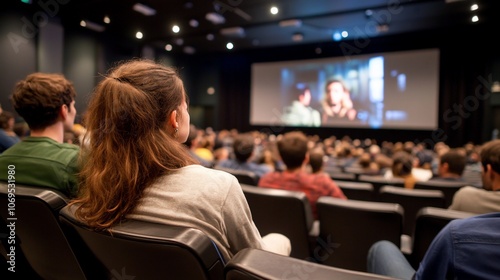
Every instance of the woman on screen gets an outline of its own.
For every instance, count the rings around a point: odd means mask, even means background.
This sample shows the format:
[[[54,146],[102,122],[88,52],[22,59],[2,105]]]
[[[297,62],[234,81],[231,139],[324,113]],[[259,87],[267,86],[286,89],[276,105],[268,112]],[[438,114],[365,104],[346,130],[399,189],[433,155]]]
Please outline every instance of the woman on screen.
[[[357,112],[353,107],[353,103],[350,96],[350,93],[342,81],[336,79],[332,79],[327,82],[325,86],[325,93],[324,98],[322,102],[323,113],[322,114],[322,123],[326,123],[329,119],[334,118],[346,118],[350,120],[355,120]]]

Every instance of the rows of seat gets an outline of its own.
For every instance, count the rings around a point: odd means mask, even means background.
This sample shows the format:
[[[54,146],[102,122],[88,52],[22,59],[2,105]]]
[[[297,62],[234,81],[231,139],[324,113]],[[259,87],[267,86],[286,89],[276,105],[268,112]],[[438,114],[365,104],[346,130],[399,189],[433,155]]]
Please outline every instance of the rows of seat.
[[[5,183],[0,183],[1,221],[16,226],[9,232],[2,232],[2,248],[14,251],[2,256],[15,262],[17,272],[8,272],[2,269],[3,279],[167,279],[266,279],[301,278],[305,275],[313,279],[391,279],[386,277],[350,270],[341,269],[313,263],[307,260],[283,256],[256,249],[244,249],[227,262],[221,256],[213,242],[202,232],[196,229],[130,220],[121,223],[105,231],[96,231],[78,222],[74,214],[75,206],[68,206],[66,197],[56,191],[19,185],[15,185],[15,196],[9,195],[9,189]],[[15,249],[11,250],[7,236],[13,236],[15,243]],[[19,263],[24,259],[26,263]],[[26,273],[29,268],[30,274]]]

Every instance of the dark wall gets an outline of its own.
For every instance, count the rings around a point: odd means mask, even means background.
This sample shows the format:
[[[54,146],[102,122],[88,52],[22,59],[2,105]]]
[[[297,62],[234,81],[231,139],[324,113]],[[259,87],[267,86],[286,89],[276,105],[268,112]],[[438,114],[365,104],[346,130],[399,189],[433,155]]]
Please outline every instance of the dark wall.
[[[492,102],[491,83],[500,80],[500,56],[491,41],[491,34],[495,34],[494,26],[476,26],[460,30],[424,32],[395,36],[385,36],[349,41],[324,43],[281,48],[270,48],[250,51],[237,49],[227,52],[206,55],[202,53],[193,55],[171,54],[136,40],[115,37],[111,34],[93,32],[79,27],[62,27],[55,17],[50,19],[50,24],[35,24],[32,17],[36,10],[0,12],[0,60],[3,70],[0,76],[0,101],[5,109],[10,110],[9,96],[16,81],[35,71],[60,71],[73,81],[78,92],[77,107],[80,115],[84,112],[91,92],[107,70],[119,61],[139,57],[145,53],[164,64],[177,67],[183,79],[190,98],[192,122],[201,127],[212,126],[215,130],[236,128],[241,131],[259,130],[277,134],[293,129],[280,126],[253,126],[249,125],[250,100],[251,64],[257,62],[332,57],[427,48],[440,48],[440,65],[439,128],[434,131],[330,128],[303,128],[304,132],[324,137],[349,135],[353,138],[371,138],[381,141],[422,141],[432,145],[439,141],[444,141],[453,146],[459,146],[468,142],[481,143],[491,138],[491,131],[500,125],[496,120],[498,113],[498,102]],[[211,86],[214,90],[213,95],[206,92]]]

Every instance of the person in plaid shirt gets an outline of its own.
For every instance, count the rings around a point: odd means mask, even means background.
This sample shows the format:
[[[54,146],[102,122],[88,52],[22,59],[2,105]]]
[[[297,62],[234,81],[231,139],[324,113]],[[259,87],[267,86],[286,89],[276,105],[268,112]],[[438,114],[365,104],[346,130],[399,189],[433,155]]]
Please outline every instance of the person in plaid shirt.
[[[277,171],[265,174],[259,181],[258,186],[262,187],[304,192],[309,199],[314,217],[317,219],[316,202],[320,196],[329,196],[347,200],[347,198],[335,182],[328,176],[320,176],[316,174],[310,174],[305,169],[309,160],[309,153],[307,144],[308,140],[304,133],[297,131],[293,131],[284,134],[283,138],[279,140],[277,144],[279,153],[283,161],[286,166],[286,170],[282,172]]]

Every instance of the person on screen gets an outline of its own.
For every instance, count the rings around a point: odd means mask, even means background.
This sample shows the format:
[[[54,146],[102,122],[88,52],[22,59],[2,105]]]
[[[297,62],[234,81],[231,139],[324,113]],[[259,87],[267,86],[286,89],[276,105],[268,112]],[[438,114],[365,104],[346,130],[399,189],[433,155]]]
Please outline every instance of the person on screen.
[[[294,100],[290,106],[286,107],[282,116],[282,120],[285,125],[296,126],[302,126],[319,127],[321,124],[321,117],[319,111],[315,110],[310,106],[311,100],[311,91],[309,87],[306,87],[302,89],[297,91],[296,95],[296,100]]]
[[[346,118],[353,121],[356,117],[357,111],[353,107],[353,103],[350,96],[350,92],[341,80],[334,79],[328,81],[325,86],[325,93],[323,101],[321,102],[323,110],[322,117],[322,122],[325,123],[332,118]]]

